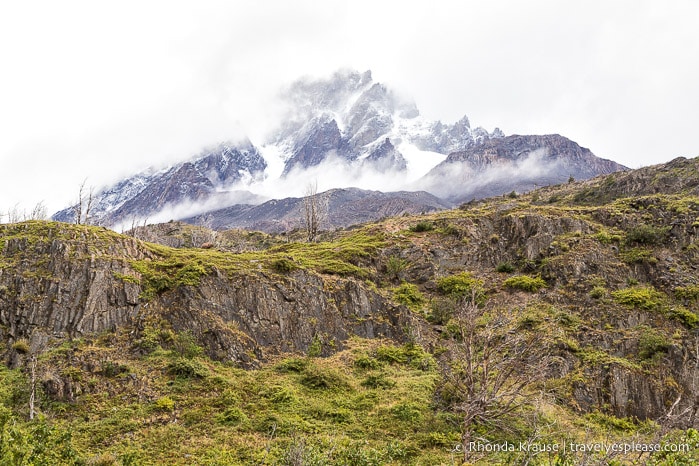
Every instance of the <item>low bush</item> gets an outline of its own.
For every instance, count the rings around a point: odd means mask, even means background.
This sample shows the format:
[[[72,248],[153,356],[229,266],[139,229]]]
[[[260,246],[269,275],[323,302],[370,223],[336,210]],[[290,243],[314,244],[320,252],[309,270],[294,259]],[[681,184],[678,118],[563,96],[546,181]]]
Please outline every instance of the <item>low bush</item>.
[[[301,383],[308,388],[319,390],[337,390],[349,388],[349,385],[345,377],[339,372],[333,369],[323,368],[315,366],[309,366],[303,373],[301,380]]]
[[[30,346],[28,340],[24,339],[19,339],[12,344],[12,349],[14,349],[17,353],[24,354],[28,354],[30,351]]]
[[[540,277],[531,277],[524,275],[518,275],[507,279],[503,283],[505,287],[518,290],[529,292],[536,292],[543,288],[547,286],[546,282]]]
[[[632,228],[626,232],[626,238],[625,240],[627,244],[638,244],[653,245],[662,243],[665,239],[669,230],[669,227],[656,227],[652,225],[643,224]]]
[[[509,262],[501,262],[495,268],[496,272],[501,273],[510,273],[514,271],[515,267]]]
[[[399,279],[401,274],[408,266],[408,262],[396,256],[392,256],[388,258],[385,266],[387,275],[392,279],[397,280]]]
[[[671,341],[666,336],[654,329],[648,327],[644,328],[639,338],[639,356],[643,359],[650,359],[657,354],[664,353],[672,346]]]
[[[599,299],[603,298],[606,294],[607,293],[607,289],[603,286],[596,286],[589,292],[589,296],[594,299]]]
[[[305,370],[309,363],[308,359],[296,358],[290,358],[282,361],[275,366],[275,371],[279,373],[300,373]]]
[[[461,298],[476,295],[477,300],[484,297],[482,281],[473,277],[469,272],[461,272],[461,273],[441,278],[437,280],[437,288],[443,293],[454,298]]]
[[[435,228],[434,224],[430,222],[422,221],[414,225],[408,229],[412,232],[425,232],[434,230]]]
[[[437,298],[432,301],[430,305],[430,312],[427,319],[431,324],[444,325],[452,319],[456,310],[456,308],[454,300],[447,298]]]
[[[400,303],[415,311],[419,310],[426,302],[426,300],[422,294],[418,289],[416,285],[408,283],[403,283],[394,290],[394,298]]]
[[[668,317],[681,323],[688,328],[691,329],[697,328],[699,325],[699,317],[696,313],[689,310],[683,306],[673,306],[667,310]]]
[[[172,375],[179,378],[203,378],[207,376],[208,372],[207,368],[198,361],[181,357],[179,357],[167,365],[167,371]]]
[[[298,268],[298,265],[293,262],[292,260],[284,258],[279,258],[271,262],[271,266],[274,271],[281,273],[288,273]]]
[[[674,289],[674,293],[677,298],[685,301],[694,302],[699,301],[699,285],[688,285],[686,286],[681,286]]]
[[[663,303],[663,296],[652,287],[635,287],[631,288],[627,288],[615,291],[611,293],[614,300],[618,303],[628,307],[637,308],[644,310],[655,310],[660,308]]]

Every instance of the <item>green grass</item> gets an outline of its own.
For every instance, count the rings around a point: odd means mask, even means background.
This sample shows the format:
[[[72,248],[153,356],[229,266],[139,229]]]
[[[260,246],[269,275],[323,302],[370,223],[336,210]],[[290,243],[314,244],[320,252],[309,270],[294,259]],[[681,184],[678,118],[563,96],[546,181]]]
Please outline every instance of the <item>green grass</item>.
[[[458,429],[433,410],[431,400],[437,373],[430,356],[419,346],[352,340],[347,350],[330,358],[289,358],[276,363],[265,364],[257,370],[244,371],[198,356],[187,360],[174,352],[162,351],[140,358],[127,360],[131,373],[139,380],[146,378],[147,386],[134,385],[131,377],[110,377],[81,369],[81,393],[76,404],[59,404],[52,402],[42,393],[39,398],[40,410],[51,417],[34,423],[22,419],[21,412],[26,409],[26,380],[18,371],[0,370],[0,425],[24,436],[27,442],[17,446],[25,450],[31,441],[51,448],[51,456],[34,453],[35,464],[98,464],[96,460],[111,458],[114,464],[190,464],[193,456],[203,464],[280,464],[290,457],[297,447],[305,458],[315,457],[323,464],[365,464],[358,460],[372,458],[382,464],[393,461],[403,464],[430,464],[449,461],[449,450],[427,440],[436,433],[445,439],[458,438]],[[49,353],[42,363],[55,368],[69,364],[68,354],[61,350]],[[90,346],[82,342],[75,347],[82,353],[108,354],[114,351],[113,347]],[[363,355],[378,364],[355,364]]]
[[[231,276],[243,273],[254,273],[262,269],[284,274],[300,268],[323,274],[367,278],[371,272],[363,265],[384,243],[382,237],[361,232],[357,232],[340,238],[332,242],[306,243],[291,243],[275,246],[266,251],[234,254],[213,250],[191,249],[177,249],[154,244],[145,244],[154,257],[130,261],[133,269],[141,275],[142,292],[141,297],[149,301],[162,292],[182,286],[197,286],[203,277],[217,269]],[[118,277],[127,280],[130,278]]]

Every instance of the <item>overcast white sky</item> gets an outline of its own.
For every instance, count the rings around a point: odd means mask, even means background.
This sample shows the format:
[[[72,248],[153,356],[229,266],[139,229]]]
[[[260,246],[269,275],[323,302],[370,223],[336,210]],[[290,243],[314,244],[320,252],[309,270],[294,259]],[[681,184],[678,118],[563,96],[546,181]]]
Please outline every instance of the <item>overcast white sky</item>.
[[[257,143],[278,113],[272,100],[278,88],[303,75],[325,76],[342,67],[373,71],[374,79],[413,97],[424,116],[452,123],[466,113],[474,126],[499,127],[507,134],[561,133],[600,156],[634,167],[699,155],[699,2],[692,0],[533,0],[387,2],[371,1],[123,1],[28,1],[0,2],[0,211],[17,204],[29,208],[43,199],[52,213],[72,201],[83,178],[96,188],[147,167],[188,157],[204,147],[246,133]]]

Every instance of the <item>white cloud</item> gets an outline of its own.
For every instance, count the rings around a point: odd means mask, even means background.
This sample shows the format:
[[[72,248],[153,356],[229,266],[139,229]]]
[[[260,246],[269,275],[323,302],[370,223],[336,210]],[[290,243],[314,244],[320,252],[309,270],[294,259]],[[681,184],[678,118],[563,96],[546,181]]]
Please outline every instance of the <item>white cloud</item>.
[[[98,186],[151,165],[159,165],[197,153],[201,147],[247,134],[257,143],[281,113],[273,98],[279,87],[302,75],[327,75],[341,66],[373,71],[374,79],[413,97],[425,117],[453,122],[466,113],[474,126],[500,127],[508,134],[561,133],[600,156],[633,166],[662,162],[678,156],[699,156],[694,130],[699,122],[699,32],[694,23],[699,14],[699,3],[690,0],[605,2],[600,0],[579,3],[544,0],[529,1],[449,2],[290,1],[115,2],[63,1],[5,2],[0,12],[0,210],[19,202],[28,208],[43,199],[52,212],[72,200],[82,179]]]

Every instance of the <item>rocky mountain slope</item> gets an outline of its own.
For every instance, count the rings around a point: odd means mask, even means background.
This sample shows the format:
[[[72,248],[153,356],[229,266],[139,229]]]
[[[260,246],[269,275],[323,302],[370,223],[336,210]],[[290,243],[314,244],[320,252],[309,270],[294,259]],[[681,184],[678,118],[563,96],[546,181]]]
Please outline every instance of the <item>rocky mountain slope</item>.
[[[305,187],[319,182],[321,191],[339,188],[355,188],[379,192],[426,191],[451,203],[563,182],[571,176],[581,179],[624,169],[621,165],[595,157],[591,152],[560,136],[506,136],[498,129],[489,132],[479,127],[473,128],[466,116],[451,125],[422,117],[415,103],[372,79],[371,72],[340,71],[325,79],[300,79],[284,90],[281,98],[285,111],[267,140],[224,144],[166,168],[140,173],[95,193],[89,214],[93,223],[119,230],[144,221],[214,218],[214,224],[223,226],[265,225],[271,220],[276,227],[287,224],[286,219],[253,218],[230,223],[233,217],[250,211],[249,205],[275,199],[281,204],[292,205],[295,197],[303,196]],[[360,214],[331,224],[346,225],[352,221],[377,220],[384,210],[368,208]],[[54,214],[54,220],[69,221],[75,218],[76,206]],[[406,207],[406,212],[417,212],[420,205]],[[367,206],[383,201],[378,194]],[[89,202],[84,198],[83,211]]]
[[[215,202],[217,198],[229,200],[225,193],[232,185],[249,183],[262,178],[267,164],[256,148],[248,141],[236,144],[223,143],[212,149],[206,151],[191,160],[155,171],[151,170],[126,179],[113,186],[96,193],[87,213],[88,194],[84,193],[82,209],[92,219],[91,223],[113,226],[147,218],[167,208],[172,208],[185,203],[198,203]],[[76,206],[72,206],[53,215],[54,220],[73,223],[76,215]],[[243,200],[254,200],[259,202],[259,197],[243,193]],[[241,199],[240,193],[233,192],[234,198]]]
[[[527,136],[514,135],[490,140],[450,154],[446,159],[430,171],[420,182],[420,186],[441,197],[457,202],[494,196],[512,191],[520,193],[530,191],[538,187],[562,183],[571,178],[581,180],[588,179],[598,175],[626,170],[623,166],[612,161],[597,157],[587,149],[568,139],[559,135]]]
[[[180,248],[149,243],[99,227],[35,221],[0,226],[0,339],[7,368],[0,373],[7,386],[18,387],[16,397],[0,395],[7,416],[22,417],[27,411],[26,388],[20,391],[22,377],[35,376],[39,393],[37,409],[58,421],[51,428],[74,425],[82,455],[110,452],[123,461],[128,452],[185,464],[189,455],[207,455],[215,461],[273,463],[295,455],[322,458],[329,465],[353,451],[376,455],[377,463],[433,464],[448,461],[455,445],[474,432],[491,442],[669,442],[692,441],[698,410],[699,259],[699,160],[676,159],[666,164],[469,203],[458,208],[417,216],[400,216],[345,231],[325,232],[318,243],[302,243],[268,235],[211,233],[211,248],[203,249],[167,236],[189,234],[178,224],[155,226],[158,240]],[[533,377],[518,388],[514,411],[497,418],[497,405],[487,404],[481,421],[463,423],[463,407],[471,401],[466,380],[502,391],[497,378],[482,379],[462,365],[468,341],[488,344],[468,358]],[[630,461],[633,457],[596,451],[586,458],[570,451],[555,457],[568,463]],[[528,453],[482,455],[483,464],[525,461]],[[647,464],[672,464],[668,455],[644,453],[636,459]],[[98,436],[80,434],[85,422],[105,421]],[[215,448],[223,438],[238,438],[223,451]],[[548,456],[532,456],[533,464],[546,464]],[[111,405],[100,394],[125,402]],[[304,431],[303,447],[294,435]],[[39,356],[34,370],[30,355]],[[183,441],[181,451],[170,447]]]
[[[350,189],[334,189],[316,195],[321,229],[342,228],[371,221],[382,218],[401,215],[424,213],[448,208],[452,205],[426,192],[392,192],[386,193],[348,188]],[[204,225],[217,230],[236,228],[242,228],[273,233],[280,233],[304,227],[303,221],[305,205],[304,198],[289,198],[280,200],[273,200],[257,205],[238,205],[214,211],[195,217],[183,220],[198,225]]]

